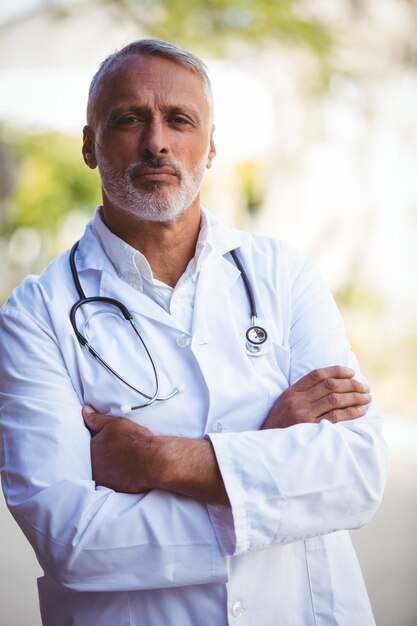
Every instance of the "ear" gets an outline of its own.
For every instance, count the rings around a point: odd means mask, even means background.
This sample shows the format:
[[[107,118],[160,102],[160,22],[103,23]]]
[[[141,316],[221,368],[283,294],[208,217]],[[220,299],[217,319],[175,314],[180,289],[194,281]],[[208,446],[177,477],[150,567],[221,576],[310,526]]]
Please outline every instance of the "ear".
[[[95,154],[95,145],[94,134],[91,128],[87,124],[83,130],[83,138],[82,153],[84,160],[86,164],[89,168],[94,169],[97,167],[97,162]]]
[[[211,166],[213,160],[216,155],[216,148],[215,146],[213,134],[214,134],[215,126],[213,125],[211,130],[210,137],[210,147],[207,160],[206,168],[209,169]]]

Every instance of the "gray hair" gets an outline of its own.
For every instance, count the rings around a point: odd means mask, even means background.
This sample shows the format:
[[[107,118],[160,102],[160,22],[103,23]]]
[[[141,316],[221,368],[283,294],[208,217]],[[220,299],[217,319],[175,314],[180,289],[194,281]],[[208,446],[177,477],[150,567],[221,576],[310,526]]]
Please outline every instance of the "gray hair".
[[[210,122],[213,116],[213,100],[212,89],[206,66],[200,58],[193,54],[175,45],[162,40],[150,39],[143,39],[132,42],[121,49],[108,56],[100,65],[90,84],[87,107],[87,123],[91,125],[94,119],[94,110],[98,100],[101,85],[107,73],[123,58],[132,55],[158,57],[170,60],[193,71],[201,78],[206,96],[209,104],[210,116]]]

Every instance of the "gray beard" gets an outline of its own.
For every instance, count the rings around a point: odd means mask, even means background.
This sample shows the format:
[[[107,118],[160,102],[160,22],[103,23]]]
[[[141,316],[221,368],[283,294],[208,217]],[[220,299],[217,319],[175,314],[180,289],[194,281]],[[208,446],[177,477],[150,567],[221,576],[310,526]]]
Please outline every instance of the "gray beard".
[[[190,172],[184,173],[179,163],[167,157],[151,159],[141,159],[129,166],[125,172],[119,172],[115,170],[106,157],[98,151],[96,155],[103,191],[114,206],[130,216],[140,220],[156,222],[167,222],[174,221],[186,211],[197,197],[201,187],[207,160],[207,155]],[[170,167],[174,169],[178,177],[178,186],[174,188],[163,182],[153,181],[139,189],[134,183],[135,174],[141,167],[164,167]]]

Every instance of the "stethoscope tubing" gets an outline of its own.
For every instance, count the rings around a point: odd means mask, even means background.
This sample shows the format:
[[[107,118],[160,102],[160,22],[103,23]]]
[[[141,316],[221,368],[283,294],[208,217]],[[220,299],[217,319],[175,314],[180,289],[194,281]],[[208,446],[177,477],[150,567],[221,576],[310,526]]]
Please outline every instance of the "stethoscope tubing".
[[[147,402],[134,408],[141,408],[149,405],[156,401],[162,401],[170,398],[174,394],[164,397],[158,397],[160,388],[159,377],[155,363],[146,344],[141,335],[135,323],[131,314],[125,305],[116,299],[102,296],[86,297],[81,285],[75,263],[75,255],[79,242],[77,241],[73,246],[71,250],[69,259],[72,276],[79,296],[79,298],[72,306],[70,312],[70,319],[72,326],[80,345],[87,348],[91,355],[96,359],[111,373],[121,382],[129,388],[147,400]],[[82,306],[89,303],[106,303],[116,307],[122,314],[125,320],[129,322],[134,332],[139,339],[146,352],[152,368],[155,386],[155,392],[151,395],[145,393],[132,385],[119,374],[91,345],[88,340],[78,329],[76,322],[76,313]]]
[[[237,254],[237,250],[231,250],[230,253],[232,257],[235,264],[240,272],[243,281],[250,305],[250,314],[251,320],[257,319],[257,311],[253,291],[246,272]]]
[[[113,298],[101,296],[86,297],[79,278],[75,260],[75,255],[79,245],[79,240],[71,248],[69,259],[71,273],[79,298],[71,307],[69,316],[73,330],[81,346],[86,348],[93,357],[122,383],[137,394],[146,399],[146,403],[133,407],[120,407],[127,412],[146,407],[157,401],[166,401],[181,391],[179,386],[166,396],[159,396],[160,386],[158,371],[154,360],[133,319],[132,315],[123,303]],[[130,325],[143,346],[152,368],[155,387],[153,395],[146,394],[125,380],[91,345],[88,340],[78,329],[76,319],[77,312],[85,305],[90,303],[104,303],[116,307]],[[249,354],[255,356],[261,353],[262,348],[268,337],[267,332],[261,327],[256,325],[257,311],[253,291],[245,270],[239,258],[236,250],[231,250],[230,253],[235,264],[241,275],[250,306],[250,316],[252,324],[246,332],[246,348]]]

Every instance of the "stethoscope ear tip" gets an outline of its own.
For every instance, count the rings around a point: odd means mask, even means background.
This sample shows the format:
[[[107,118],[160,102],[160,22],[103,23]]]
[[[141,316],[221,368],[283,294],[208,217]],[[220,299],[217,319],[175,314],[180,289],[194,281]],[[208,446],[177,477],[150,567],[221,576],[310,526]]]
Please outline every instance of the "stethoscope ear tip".
[[[131,413],[132,409],[133,408],[127,405],[121,405],[120,408],[120,410],[123,415],[127,415]]]

